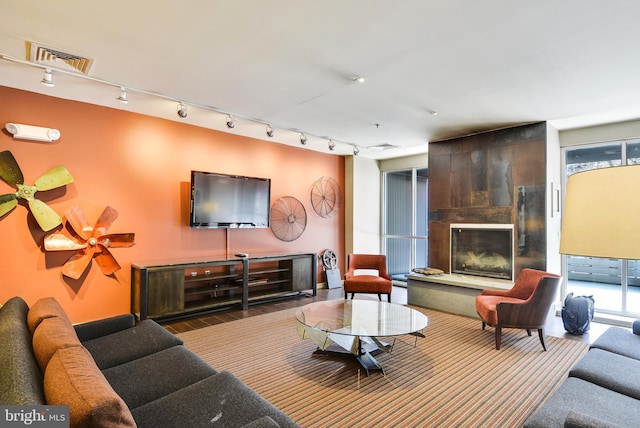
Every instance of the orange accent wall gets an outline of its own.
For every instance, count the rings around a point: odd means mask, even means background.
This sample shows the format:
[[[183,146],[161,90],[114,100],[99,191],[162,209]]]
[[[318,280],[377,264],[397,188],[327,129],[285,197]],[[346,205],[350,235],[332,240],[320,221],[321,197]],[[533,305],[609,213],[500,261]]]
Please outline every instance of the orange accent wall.
[[[313,211],[309,195],[311,184],[322,176],[334,177],[344,191],[344,158],[280,144],[267,142],[171,121],[109,108],[51,97],[0,86],[0,151],[10,150],[23,171],[26,184],[33,184],[40,175],[57,165],[64,165],[74,177],[74,182],[59,190],[40,192],[36,195],[60,214],[73,204],[80,207],[91,225],[95,222],[106,205],[113,206],[120,214],[108,232],[134,232],[136,243],[135,247],[111,249],[122,268],[112,276],[103,275],[96,263],[92,263],[78,281],[61,275],[62,266],[74,252],[44,252],[43,233],[23,203],[0,219],[0,303],[18,294],[30,305],[43,296],[53,296],[60,302],[75,323],[130,312],[130,263],[192,257],[225,256],[227,252],[270,253],[321,252],[328,248],[336,250],[344,248],[344,208],[332,219],[321,218]],[[191,169],[272,178],[272,203],[282,196],[293,196],[302,202],[307,212],[307,227],[301,237],[291,243],[278,240],[269,229],[202,230],[188,228],[189,179]],[[4,128],[6,121],[55,128],[61,131],[61,138],[52,144],[14,140]],[[15,193],[14,189],[0,179],[0,194]]]

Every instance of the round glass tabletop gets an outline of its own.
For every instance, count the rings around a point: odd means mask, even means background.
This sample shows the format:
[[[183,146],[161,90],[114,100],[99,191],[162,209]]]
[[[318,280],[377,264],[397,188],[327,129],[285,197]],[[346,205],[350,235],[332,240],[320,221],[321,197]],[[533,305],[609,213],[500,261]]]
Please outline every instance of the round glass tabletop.
[[[382,337],[387,336],[395,336],[414,333],[423,329],[428,325],[428,317],[419,311],[403,305],[379,301],[367,300],[353,300],[339,299],[312,303],[299,308],[295,314],[296,320],[307,327],[329,333],[353,336]]]

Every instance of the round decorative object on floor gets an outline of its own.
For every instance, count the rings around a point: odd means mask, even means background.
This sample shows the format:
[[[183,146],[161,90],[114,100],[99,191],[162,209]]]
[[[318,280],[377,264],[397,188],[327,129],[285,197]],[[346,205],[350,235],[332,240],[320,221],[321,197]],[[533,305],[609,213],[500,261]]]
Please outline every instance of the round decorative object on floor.
[[[293,197],[289,196],[285,196],[277,200],[271,207],[271,229],[275,236],[279,239],[287,242],[296,240],[305,230],[307,221],[306,210],[300,201]]]
[[[321,258],[323,265],[328,289],[338,288],[342,286],[340,271],[337,267],[337,257],[334,251],[329,248],[322,253]]]
[[[337,182],[333,178],[327,177],[321,177],[312,184],[311,193],[311,203],[315,212],[323,218],[333,218],[338,212],[341,204],[342,198],[341,190]]]

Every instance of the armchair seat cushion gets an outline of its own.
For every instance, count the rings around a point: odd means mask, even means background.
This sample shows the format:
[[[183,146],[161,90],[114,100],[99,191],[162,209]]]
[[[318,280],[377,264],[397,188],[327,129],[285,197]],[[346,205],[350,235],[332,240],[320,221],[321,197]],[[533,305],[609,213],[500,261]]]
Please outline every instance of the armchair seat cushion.
[[[525,301],[517,298],[488,295],[476,297],[476,309],[481,319],[485,321],[486,324],[493,326],[497,325],[498,323],[497,304],[502,302],[517,303],[522,303]]]
[[[345,280],[345,286],[350,292],[383,293],[390,293],[392,290],[392,283],[391,281],[381,277],[369,275],[358,275]]]

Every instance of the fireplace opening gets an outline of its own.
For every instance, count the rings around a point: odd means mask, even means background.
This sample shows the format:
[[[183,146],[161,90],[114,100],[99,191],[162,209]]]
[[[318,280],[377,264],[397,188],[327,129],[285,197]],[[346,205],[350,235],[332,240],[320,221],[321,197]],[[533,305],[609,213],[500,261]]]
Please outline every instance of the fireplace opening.
[[[450,272],[460,274],[508,280],[513,280],[513,268],[514,228],[512,224],[450,224],[450,241],[451,245],[450,256]]]

